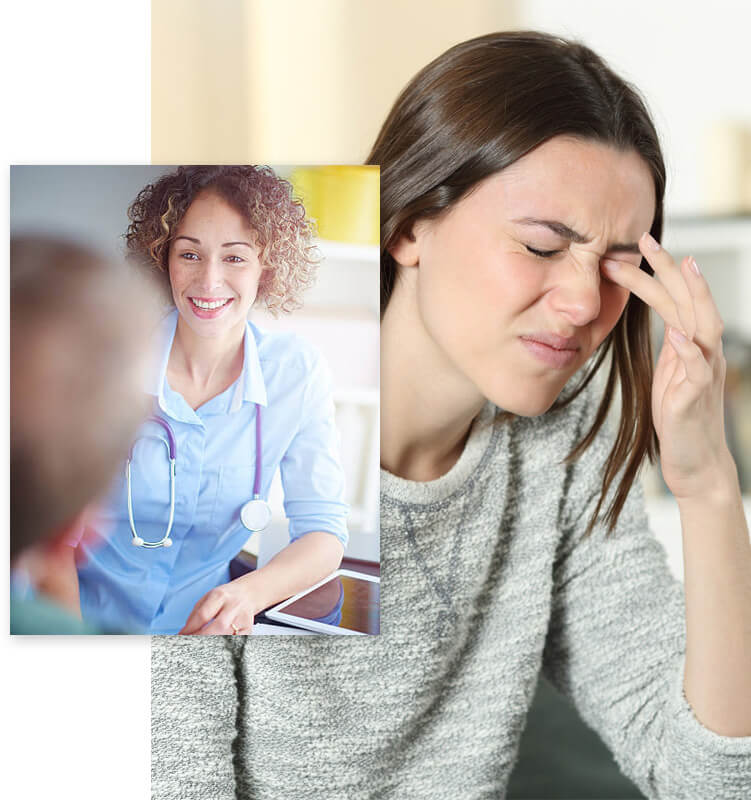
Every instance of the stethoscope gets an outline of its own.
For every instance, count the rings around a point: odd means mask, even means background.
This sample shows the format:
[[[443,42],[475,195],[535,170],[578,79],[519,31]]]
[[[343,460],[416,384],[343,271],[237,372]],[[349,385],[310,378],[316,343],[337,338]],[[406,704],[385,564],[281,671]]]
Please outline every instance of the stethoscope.
[[[148,542],[138,535],[133,516],[131,481],[131,465],[135,443],[131,446],[126,464],[127,502],[130,527],[132,534],[132,545],[147,548],[170,547],[173,542],[170,535],[174,520],[176,460],[176,444],[173,430],[166,420],[157,416],[152,416],[147,420],[160,425],[166,433],[168,440],[153,434],[145,434],[139,438],[153,438],[163,443],[167,449],[170,474],[170,506],[167,527],[162,538],[156,542]],[[252,499],[245,503],[241,510],[240,517],[244,527],[253,533],[265,529],[273,515],[267,502],[260,498],[260,492],[262,469],[261,459],[262,451],[261,424],[261,407],[256,403],[256,451],[255,474]]]

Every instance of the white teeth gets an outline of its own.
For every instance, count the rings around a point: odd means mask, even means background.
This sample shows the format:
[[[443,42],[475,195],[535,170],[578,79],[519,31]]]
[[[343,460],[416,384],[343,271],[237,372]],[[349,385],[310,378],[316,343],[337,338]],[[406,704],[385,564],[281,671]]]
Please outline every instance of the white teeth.
[[[226,300],[222,300],[206,302],[191,297],[191,301],[198,307],[203,309],[212,310],[220,307],[225,305],[230,301]]]

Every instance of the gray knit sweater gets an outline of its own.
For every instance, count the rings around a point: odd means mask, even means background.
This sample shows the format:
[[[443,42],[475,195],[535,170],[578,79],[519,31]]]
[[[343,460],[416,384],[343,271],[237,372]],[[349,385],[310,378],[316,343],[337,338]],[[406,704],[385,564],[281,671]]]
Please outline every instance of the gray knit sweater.
[[[698,723],[682,692],[685,626],[682,585],[671,577],[663,550],[649,530],[640,485],[634,484],[614,535],[606,539],[600,526],[588,540],[581,537],[597,501],[603,465],[612,443],[612,429],[606,429],[571,468],[559,463],[591,424],[597,399],[589,388],[563,410],[503,423],[489,404],[475,422],[463,454],[449,473],[430,483],[413,483],[383,472],[381,503],[382,557],[382,634],[377,637],[154,637],[152,652],[152,789],[154,800],[255,798],[266,800],[390,798],[471,800],[503,797],[540,670],[575,703],[583,719],[601,734],[622,769],[649,798],[751,799],[751,738],[721,737]]]

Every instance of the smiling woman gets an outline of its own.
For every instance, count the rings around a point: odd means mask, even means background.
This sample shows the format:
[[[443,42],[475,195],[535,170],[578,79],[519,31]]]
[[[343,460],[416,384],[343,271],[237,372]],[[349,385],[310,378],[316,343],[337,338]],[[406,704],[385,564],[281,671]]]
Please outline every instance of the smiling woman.
[[[301,294],[312,283],[317,262],[312,225],[290,185],[267,167],[241,166],[183,166],[144,188],[129,209],[128,249],[133,260],[162,281],[169,309],[154,340],[158,367],[145,390],[153,396],[154,414],[131,449],[126,474],[111,490],[103,518],[114,531],[95,549],[81,543],[85,562],[78,567],[82,615],[111,629],[149,633],[250,634],[255,614],[323,578],[339,565],[348,536],[343,474],[340,466],[328,369],[319,353],[299,336],[268,333],[248,320],[252,306],[262,302],[272,313],[287,312],[301,305]],[[291,543],[265,566],[231,581],[229,565],[253,532],[266,526],[271,514],[265,501],[276,469],[281,469]]]

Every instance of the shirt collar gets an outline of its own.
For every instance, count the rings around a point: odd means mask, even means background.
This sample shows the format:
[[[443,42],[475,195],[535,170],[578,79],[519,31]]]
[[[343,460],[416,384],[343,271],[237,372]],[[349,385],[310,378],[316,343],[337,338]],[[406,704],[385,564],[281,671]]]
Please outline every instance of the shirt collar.
[[[236,385],[235,393],[230,405],[230,413],[238,410],[243,402],[249,402],[256,403],[265,407],[267,403],[267,395],[255,337],[250,321],[246,321],[244,340],[244,359],[242,372],[239,380]]]
[[[244,337],[244,347],[243,368],[239,379],[236,383],[229,409],[230,413],[239,410],[243,402],[250,402],[265,406],[267,405],[267,395],[255,337],[250,322],[246,321]],[[156,335],[157,356],[152,373],[147,377],[146,392],[154,396],[161,410],[175,417],[175,409],[171,408],[165,394],[166,374],[179,316],[177,309],[173,309],[164,318],[158,327]]]

